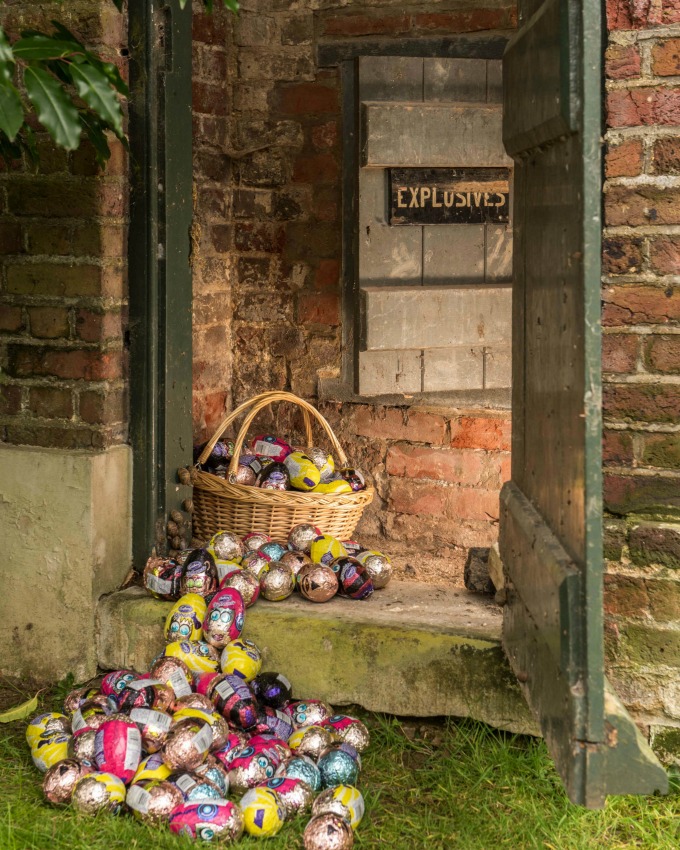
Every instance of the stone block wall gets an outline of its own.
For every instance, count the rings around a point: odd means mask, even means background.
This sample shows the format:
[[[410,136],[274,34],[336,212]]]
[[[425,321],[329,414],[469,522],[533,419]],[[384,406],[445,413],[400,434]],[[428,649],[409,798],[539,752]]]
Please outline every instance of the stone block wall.
[[[680,5],[673,0],[639,3],[628,0],[608,0],[607,9],[609,40],[606,56],[607,119],[603,299],[604,441],[607,574],[605,578],[606,637],[609,673],[626,704],[641,722],[650,726],[658,751],[680,751],[680,483],[680,194]],[[666,729],[656,728],[662,717]]]
[[[195,10],[195,86],[196,198],[199,227],[196,240],[194,290],[194,438],[205,438],[220,420],[224,405],[233,406],[266,389],[287,389],[314,402],[319,400],[319,380],[339,377],[341,364],[341,172],[342,166],[341,89],[338,68],[318,68],[317,47],[332,42],[447,36],[458,33],[510,32],[516,23],[515,4],[506,0],[418,2],[318,0],[301,4],[280,0],[243,0],[237,19],[219,12],[210,23]],[[353,462],[368,471],[380,494],[356,533],[394,552],[402,543],[408,551],[400,563],[408,575],[419,576],[423,560],[445,550],[444,581],[462,564],[466,547],[495,541],[500,485],[509,475],[509,409],[414,408],[409,397],[397,404],[362,404],[360,399],[333,399],[320,402]],[[258,420],[263,427],[295,435],[298,421],[284,412]],[[226,86],[218,84],[226,61]]]
[[[23,161],[8,167],[0,165],[0,442],[67,449],[101,449],[127,441],[126,353],[124,336],[127,320],[126,242],[128,167],[126,154],[119,142],[112,142],[112,157],[105,172],[99,173],[92,150],[86,145],[71,154],[55,148],[46,133],[36,134],[41,158],[38,175]],[[85,42],[126,72],[127,21],[109,0],[77,0],[59,8],[59,19]],[[50,32],[55,11],[29,1],[3,6],[2,24],[12,35],[31,27]]]

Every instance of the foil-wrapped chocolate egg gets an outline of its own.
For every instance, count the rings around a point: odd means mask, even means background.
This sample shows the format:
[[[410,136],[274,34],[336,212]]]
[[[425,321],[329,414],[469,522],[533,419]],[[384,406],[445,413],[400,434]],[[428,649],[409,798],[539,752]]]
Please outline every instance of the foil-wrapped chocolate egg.
[[[162,655],[154,661],[149,672],[150,677],[163,683],[171,688],[177,700],[192,693],[192,675],[187,665],[179,658]]]
[[[328,495],[335,495],[352,493],[353,491],[349,483],[343,479],[339,478],[327,482],[321,483],[315,488],[313,492]]]
[[[257,481],[257,475],[262,469],[262,465],[255,455],[248,455],[240,454],[239,461],[232,483],[240,484],[246,486],[255,486]]]
[[[222,766],[228,770],[231,762],[241,749],[247,745],[248,739],[247,735],[243,732],[239,730],[231,730],[229,734],[226,742],[222,748],[212,751],[212,756],[221,763]]]
[[[264,572],[270,568],[272,558],[267,555],[259,551],[250,553],[243,558],[242,565],[244,571],[249,572],[256,576],[259,580]]]
[[[365,600],[373,594],[374,587],[366,569],[357,559],[348,556],[336,559],[331,566],[338,576],[339,582],[338,595],[357,600]]]
[[[127,790],[126,802],[136,818],[152,825],[157,825],[168,821],[171,813],[175,808],[183,803],[183,797],[181,791],[173,784],[166,780],[156,780],[134,784]]]
[[[191,693],[176,700],[173,707],[173,712],[178,712],[184,709],[198,709],[209,714],[215,709],[211,701],[205,694],[195,693]]]
[[[257,486],[264,490],[286,491],[291,489],[290,476],[287,468],[283,463],[273,462],[264,467],[257,477]]]
[[[238,564],[234,561],[228,561],[217,559],[215,561],[217,572],[219,585],[221,588],[224,579],[236,572],[241,571],[241,566],[239,562]]]
[[[76,732],[86,728],[94,729],[98,729],[117,706],[119,697],[99,694],[83,702],[80,706],[73,714],[71,720],[71,728]]]
[[[105,695],[118,695],[123,690],[127,683],[138,678],[138,675],[133,671],[124,669],[110,672],[103,677],[101,685],[101,693]]]
[[[210,540],[207,547],[209,551],[213,552],[215,558],[225,561],[240,561],[244,553],[244,548],[239,536],[232,532],[226,531],[219,531]]]
[[[213,555],[206,549],[195,549],[187,559],[182,568],[182,574],[180,582],[180,591],[181,595],[192,593],[205,597],[217,590],[217,572]]]
[[[336,737],[342,741],[354,747],[359,753],[363,752],[368,748],[370,741],[370,736],[367,727],[360,720],[345,715],[339,714],[332,716],[329,720],[329,725],[332,729]]]
[[[288,744],[295,755],[305,755],[315,760],[317,760],[322,752],[330,746],[332,742],[332,733],[327,727],[315,725],[300,728],[293,732],[288,739]]]
[[[317,766],[312,759],[306,756],[293,756],[281,764],[277,770],[276,777],[280,776],[302,780],[316,793],[321,789],[321,775]]]
[[[143,585],[150,594],[156,598],[167,600],[173,600],[178,598],[180,594],[180,585],[183,567],[173,559],[153,556],[148,559],[143,572]]]
[[[347,555],[346,551],[342,543],[335,538],[329,535],[322,534],[313,541],[310,548],[310,558],[315,563],[321,563],[329,566],[337,559]]]
[[[311,545],[313,541],[321,535],[321,531],[316,527],[307,523],[302,523],[293,527],[289,533],[288,538],[288,545],[291,551],[296,551],[309,555]]]
[[[170,776],[172,771],[164,762],[161,753],[155,753],[148,756],[141,761],[134,775],[131,783],[132,785],[149,780],[162,780],[166,779]]]
[[[338,579],[332,568],[321,563],[312,562],[301,570],[298,577],[298,584],[300,593],[311,602],[322,603],[329,601],[338,591],[339,584]]]
[[[320,756],[317,764],[321,777],[323,787],[327,788],[339,785],[356,785],[359,773],[359,765],[348,753],[339,749],[332,749]]]
[[[102,725],[95,735],[95,758],[98,770],[104,773],[110,773],[119,778],[126,784],[131,781],[140,763],[142,751],[142,738],[138,726],[132,720],[110,719]]]
[[[201,708],[189,707],[182,708],[175,712],[172,718],[173,724],[188,717],[197,718],[203,720],[209,724],[211,728],[213,737],[210,749],[220,749],[226,742],[229,736],[230,731],[227,721],[219,714],[214,709],[212,702],[209,710],[202,710]]]
[[[223,650],[220,661],[222,672],[239,676],[246,682],[251,682],[260,671],[262,666],[262,655],[257,646],[251,641],[242,638],[228,643]]]
[[[140,678],[126,684],[124,688],[116,699],[118,711],[125,714],[129,713],[133,708],[149,708],[164,711],[171,707],[175,698],[174,691],[169,687],[160,681],[144,678]],[[167,644],[172,647],[175,644]]]
[[[321,753],[321,757],[332,751],[342,751],[351,757],[356,763],[360,771],[362,765],[361,756],[356,748],[344,741],[340,741],[332,744],[328,749]]]
[[[95,739],[97,730],[88,728],[83,728],[77,732],[69,739],[68,750],[69,757],[87,766],[91,766],[95,765]]]
[[[282,601],[292,594],[295,586],[295,579],[291,571],[284,565],[277,561],[271,564],[270,569],[263,573],[260,579],[261,595],[266,599],[270,601]]]
[[[269,541],[261,546],[257,551],[265,555],[273,562],[278,561],[285,553],[287,551],[285,547],[279,543],[274,541]]]
[[[257,601],[260,591],[260,587],[259,580],[256,574],[249,570],[243,569],[226,577],[221,584],[220,589],[227,587],[231,587],[239,592],[243,599],[245,607],[249,607]]]
[[[207,696],[210,700],[213,685],[218,680],[221,675],[216,669],[215,671],[193,674],[194,687],[197,694]]]
[[[175,724],[170,731],[161,752],[165,764],[173,771],[191,771],[205,760],[213,739],[212,729],[208,723],[198,718],[186,718]]]
[[[185,802],[198,802],[204,800],[219,800],[224,797],[218,785],[196,772],[191,772],[182,772],[173,774],[168,781],[172,782],[180,791]]]
[[[51,712],[38,715],[30,720],[25,732],[26,740],[30,748],[34,748],[40,743],[57,735],[70,735],[71,731],[71,723],[69,719],[66,715],[55,712]]]
[[[283,674],[276,672],[264,672],[255,677],[252,683],[252,688],[259,702],[264,705],[277,709],[282,708],[285,704],[289,702],[292,696],[292,687],[290,682]]]
[[[258,456],[268,458],[274,461],[281,462],[292,452],[292,447],[285,441],[273,435],[258,435],[251,440],[250,445],[251,450]]]
[[[393,569],[389,558],[380,552],[369,550],[364,550],[357,556],[357,560],[364,566],[372,582],[375,589],[382,589],[387,585],[391,578]]]
[[[180,598],[171,609],[165,621],[164,632],[166,643],[181,640],[199,640],[203,639],[202,622],[206,612],[207,605],[204,597],[195,593],[189,593]]]
[[[74,786],[80,778],[94,771],[92,767],[71,758],[67,758],[50,767],[44,775],[42,787],[45,798],[54,805],[65,805],[70,802]]]
[[[312,806],[312,812],[314,816],[331,812],[336,814],[348,821],[353,830],[358,827],[363,817],[365,810],[365,805],[361,792],[354,786],[341,784],[337,786],[328,788],[317,797]]]
[[[353,467],[342,467],[337,470],[337,475],[338,475],[349,484],[353,491],[357,492],[366,489],[366,483],[365,476],[361,470]]]
[[[274,777],[266,782],[263,786],[276,792],[286,812],[287,819],[306,812],[310,810],[314,799],[314,794],[309,786],[302,780],[283,777]]]
[[[95,815],[102,811],[116,813],[120,811],[127,795],[125,785],[121,779],[109,773],[103,772],[95,772],[86,775],[77,781],[72,792],[71,802],[75,810],[82,814]]]
[[[286,741],[294,731],[292,721],[289,715],[282,711],[264,705],[259,716],[259,723],[266,728],[266,732],[274,735]]]
[[[85,686],[71,690],[66,697],[64,703],[64,712],[70,716],[85,702],[99,693],[99,689],[89,686]]]
[[[320,482],[320,471],[311,459],[303,451],[294,451],[285,458],[284,463],[288,471],[291,485],[294,489],[305,492],[313,490]]]
[[[319,700],[302,700],[290,703],[285,708],[286,713],[290,716],[296,729],[303,727],[315,725],[326,725],[333,713],[327,704]]]
[[[174,809],[169,818],[169,827],[171,832],[206,842],[233,843],[239,840],[243,833],[244,820],[240,808],[230,801],[222,800],[220,801],[207,801],[195,803],[184,803]]]
[[[232,792],[239,795],[273,777],[279,764],[272,750],[262,750],[256,751],[252,746],[246,746],[232,759],[228,773],[229,785]]]
[[[247,533],[242,539],[242,543],[244,548],[244,555],[257,550],[262,545],[271,541],[271,537],[263,532],[252,531]]]
[[[293,551],[287,551],[279,560],[279,562],[288,568],[296,579],[297,584],[297,578],[302,569],[309,564],[313,563],[309,557],[309,556],[301,552]]]
[[[71,736],[57,733],[38,742],[35,746],[31,748],[31,755],[33,763],[40,771],[44,773],[51,767],[64,759],[68,758]]]
[[[210,781],[219,789],[222,797],[226,797],[229,791],[228,771],[222,763],[212,755],[208,755],[207,760],[194,771],[197,775]]]
[[[252,747],[257,751],[272,752],[273,760],[277,763],[277,767],[283,762],[291,758],[292,752],[285,740],[269,732],[252,735],[247,744]]]
[[[192,673],[216,672],[219,665],[219,652],[205,641],[177,641],[166,645],[165,656],[180,658]]]
[[[212,646],[221,650],[231,641],[235,640],[240,636],[244,623],[245,606],[242,595],[235,589],[231,587],[224,587],[217,592],[208,606],[203,622],[203,631],[205,640]]]
[[[306,826],[303,835],[304,850],[351,850],[354,842],[354,833],[349,823],[342,817],[332,812],[328,812],[313,817]]]
[[[191,554],[193,553],[194,549],[181,549],[174,557],[174,559],[180,567],[183,567],[186,562]],[[181,579],[181,572],[180,577]]]
[[[165,742],[172,723],[172,718],[166,712],[142,708],[134,708],[130,713],[130,718],[137,726],[141,735],[142,747],[147,753],[151,754],[159,751]]]
[[[239,729],[244,730],[252,728],[257,722],[257,704],[253,693],[245,682],[237,676],[229,674],[224,674],[215,681],[210,696],[218,712],[234,726]]]
[[[305,449],[305,453],[313,462],[319,471],[321,482],[326,482],[331,480],[335,471],[335,463],[333,457],[324,450],[317,447],[309,447]]]
[[[244,825],[246,832],[251,835],[261,837],[270,837],[276,835],[283,826],[287,812],[275,791],[266,787],[251,788],[241,799],[240,805],[244,818]]]

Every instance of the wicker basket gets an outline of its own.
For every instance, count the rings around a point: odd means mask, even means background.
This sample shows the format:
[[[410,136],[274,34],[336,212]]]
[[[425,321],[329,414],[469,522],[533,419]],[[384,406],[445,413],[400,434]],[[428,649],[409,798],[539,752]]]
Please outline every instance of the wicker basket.
[[[227,474],[227,480],[195,468],[191,470],[194,509],[193,516],[194,535],[204,541],[220,530],[228,530],[242,536],[251,531],[265,532],[275,540],[284,541],[292,527],[300,523],[311,523],[323,532],[342,540],[350,539],[365,507],[373,500],[374,490],[369,486],[363,491],[338,494],[318,494],[307,492],[264,490],[256,487],[234,483],[239,458],[245,437],[254,419],[261,410],[274,402],[287,401],[302,408],[307,445],[313,446],[310,414],[320,423],[329,439],[337,461],[343,466],[347,464],[347,458],[329,424],[313,406],[299,397],[287,392],[268,392],[255,397],[241,405],[224,419],[198,459],[198,466],[204,462],[227,427],[242,414],[246,414],[235,441],[235,450]]]

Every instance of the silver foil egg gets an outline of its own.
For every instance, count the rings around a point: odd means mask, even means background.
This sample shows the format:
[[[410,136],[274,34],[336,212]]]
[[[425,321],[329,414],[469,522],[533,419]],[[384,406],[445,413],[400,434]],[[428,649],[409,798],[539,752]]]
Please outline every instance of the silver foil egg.
[[[125,800],[126,792],[125,786],[122,780],[110,773],[96,772],[86,775],[77,781],[73,789],[71,802],[75,810],[82,814],[94,815],[101,811],[109,811],[115,813],[120,810]]]
[[[70,757],[86,765],[95,765],[95,747],[96,729],[84,728],[73,735],[69,742],[68,748]]]
[[[265,782],[265,787],[269,788],[277,793],[286,811],[287,818],[306,812],[311,809],[314,798],[314,793],[308,784],[302,780],[285,777],[275,777]]]
[[[354,836],[351,826],[345,819],[334,813],[330,812],[315,816],[308,823],[303,834],[303,841],[305,850],[351,850],[354,840]]]
[[[375,589],[381,589],[385,587],[391,579],[393,570],[392,565],[388,557],[379,552],[369,551],[363,551],[357,556],[357,560],[364,566],[372,582]]]
[[[250,572],[256,576],[259,579],[264,571],[270,568],[271,562],[271,558],[267,555],[258,551],[259,552],[252,552],[244,557],[242,563],[243,570]]]
[[[265,533],[261,532],[254,532],[256,531],[247,533],[242,539],[242,543],[244,548],[244,554],[248,554],[249,552],[256,551],[261,546],[271,541],[271,537]]]
[[[314,816],[331,812],[336,814],[348,821],[352,829],[356,829],[362,820],[365,810],[365,806],[362,794],[356,787],[347,785],[339,785],[322,791],[313,803],[312,812]]]
[[[181,791],[173,784],[166,780],[155,780],[153,781],[142,781],[131,786],[127,791],[126,802],[128,806],[139,820],[153,825],[157,825],[168,821],[170,814],[175,808],[183,803],[183,797]]]
[[[216,558],[226,561],[240,560],[244,553],[244,548],[240,538],[236,534],[226,531],[221,531],[214,535],[209,542],[208,546],[214,551]]]
[[[289,533],[288,540],[289,548],[294,551],[302,552],[308,555],[313,541],[321,535],[321,531],[310,524],[302,523],[293,527]]]
[[[344,715],[335,715],[329,719],[329,726],[331,727],[336,738],[352,746],[359,753],[363,752],[368,748],[370,741],[370,735],[368,730],[364,723],[357,719]]]
[[[83,777],[93,771],[93,767],[81,763],[74,758],[69,758],[61,761],[49,768],[45,774],[42,785],[45,798],[54,805],[65,805],[70,802],[75,784]]]
[[[291,595],[295,586],[295,579],[290,570],[284,565],[279,562],[273,562],[268,570],[261,575],[260,580],[261,593],[264,598],[270,601],[281,601]]]
[[[170,731],[162,750],[163,762],[172,770],[192,770],[204,761],[213,740],[212,728],[204,720],[188,718],[177,723]]]
[[[321,775],[322,785],[326,788],[338,785],[356,785],[359,773],[359,765],[348,753],[338,749],[332,749],[322,754],[318,761],[317,766]]]
[[[214,707],[210,699],[206,695],[198,693],[190,693],[176,700],[173,707],[173,711],[176,712],[187,708],[198,709],[209,714],[213,712]]]
[[[290,737],[288,742],[295,755],[304,755],[308,756],[316,761],[324,750],[325,750],[332,744],[332,734],[330,728],[322,726],[313,725],[296,730]]]
[[[244,602],[245,608],[249,607],[257,601],[260,593],[260,584],[257,575],[249,570],[243,569],[226,577],[219,587],[232,587],[240,592]]]
[[[308,756],[293,756],[281,764],[275,773],[277,777],[285,777],[299,779],[307,783],[313,792],[318,792],[321,788],[321,774],[316,764]]]

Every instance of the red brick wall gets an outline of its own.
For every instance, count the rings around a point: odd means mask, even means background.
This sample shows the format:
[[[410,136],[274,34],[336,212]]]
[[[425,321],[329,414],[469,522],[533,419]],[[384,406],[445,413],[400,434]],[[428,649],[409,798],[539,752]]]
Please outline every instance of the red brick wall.
[[[626,702],[641,720],[662,715],[669,724],[680,724],[680,691],[676,686],[680,655],[676,636],[680,620],[680,326],[680,238],[677,231],[680,224],[680,4],[676,1],[608,0],[609,45],[606,54],[607,100],[607,130],[603,274],[603,325],[605,506],[609,514],[604,550],[609,559],[605,587],[609,672]]]
[[[0,440],[11,443],[68,448],[100,448],[127,440],[126,367],[124,345],[126,318],[126,280],[127,160],[121,145],[114,142],[112,159],[103,175],[98,170],[91,150],[85,147],[71,154],[54,148],[46,134],[37,134],[42,159],[37,176],[21,162],[0,171]],[[50,32],[49,18],[57,16],[82,39],[125,70],[126,21],[109,0],[75,0],[57,11],[26,2],[2,7],[2,22],[11,34],[32,26]]]
[[[195,277],[194,431],[202,439],[218,422],[224,403],[238,403],[263,390],[284,388],[315,401],[319,375],[336,376],[340,370],[341,133],[339,71],[317,68],[316,49],[321,42],[348,39],[430,36],[515,27],[515,3],[502,0],[439,3],[378,0],[294,4],[269,0],[249,0],[236,19],[220,14],[210,26],[202,15],[196,17],[195,99],[197,156],[197,200],[200,229],[199,276]],[[370,473],[380,494],[357,533],[392,551],[408,539],[408,551],[446,549],[450,564],[460,565],[468,545],[484,545],[495,539],[500,484],[509,474],[509,412],[500,411],[419,410],[352,404],[324,404],[323,409],[335,425],[351,459]],[[276,423],[263,417],[261,424],[286,434],[295,428],[290,416],[283,415]],[[418,571],[418,559],[403,557]],[[219,84],[226,63],[226,86]],[[422,513],[435,513],[424,523]]]

